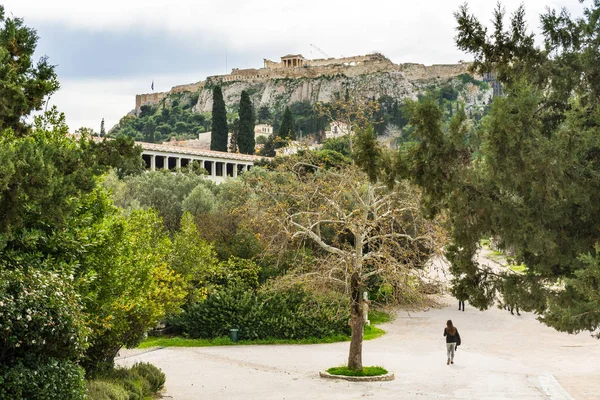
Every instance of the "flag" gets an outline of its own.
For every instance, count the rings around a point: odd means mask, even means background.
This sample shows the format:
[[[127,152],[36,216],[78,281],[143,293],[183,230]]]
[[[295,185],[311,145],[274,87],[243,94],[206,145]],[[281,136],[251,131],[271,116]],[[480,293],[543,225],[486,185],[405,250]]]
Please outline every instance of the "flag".
[[[154,81],[152,81],[151,88],[154,92]]]

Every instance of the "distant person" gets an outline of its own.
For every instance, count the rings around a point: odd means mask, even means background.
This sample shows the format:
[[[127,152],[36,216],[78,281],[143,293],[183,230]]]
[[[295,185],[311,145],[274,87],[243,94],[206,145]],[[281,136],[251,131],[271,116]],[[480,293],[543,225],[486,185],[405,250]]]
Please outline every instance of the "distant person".
[[[455,297],[459,302],[459,308],[458,306],[459,312],[461,309],[464,313],[465,304],[465,301],[468,300],[468,294],[465,281],[461,280],[457,283],[456,283],[452,290],[452,292]]]
[[[516,312],[518,316],[522,315],[520,314],[518,306],[513,304],[505,304],[504,307],[505,310],[510,311],[511,315],[514,315],[514,311],[516,308]]]
[[[453,362],[456,348],[461,343],[461,339],[459,334],[457,328],[453,326],[452,320],[448,320],[446,326],[444,330],[444,336],[446,337],[447,359],[447,365],[455,363]]]

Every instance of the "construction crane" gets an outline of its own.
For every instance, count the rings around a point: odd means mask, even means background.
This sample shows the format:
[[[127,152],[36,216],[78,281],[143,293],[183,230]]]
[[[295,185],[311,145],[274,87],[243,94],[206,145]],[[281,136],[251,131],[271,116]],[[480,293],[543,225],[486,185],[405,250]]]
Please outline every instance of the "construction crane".
[[[320,53],[327,58],[333,58],[330,56],[318,47],[316,45],[312,44],[310,44],[310,46],[317,50]]]

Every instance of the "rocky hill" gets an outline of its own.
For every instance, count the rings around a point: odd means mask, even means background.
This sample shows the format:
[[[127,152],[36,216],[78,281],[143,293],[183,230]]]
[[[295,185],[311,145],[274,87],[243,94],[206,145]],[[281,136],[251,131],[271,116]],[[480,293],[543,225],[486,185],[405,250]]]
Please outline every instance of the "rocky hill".
[[[135,109],[112,130],[112,134],[123,133],[135,137],[139,140],[160,141],[174,136],[180,138],[191,137],[210,129],[210,114],[212,107],[212,90],[215,85],[221,86],[230,117],[234,118],[242,91],[248,91],[256,110],[267,110],[272,119],[263,122],[277,124],[277,116],[285,106],[301,103],[311,106],[318,102],[326,103],[349,92],[372,99],[385,99],[396,107],[406,98],[414,100],[431,90],[451,91],[449,100],[458,100],[466,105],[467,110],[479,112],[492,98],[492,90],[489,84],[469,75],[467,63],[449,65],[395,64],[381,54],[338,59],[326,59],[308,60],[300,55],[283,56],[280,63],[264,59],[264,69],[233,69],[231,74],[208,77],[205,81],[192,84],[177,86],[167,92],[136,95]]]

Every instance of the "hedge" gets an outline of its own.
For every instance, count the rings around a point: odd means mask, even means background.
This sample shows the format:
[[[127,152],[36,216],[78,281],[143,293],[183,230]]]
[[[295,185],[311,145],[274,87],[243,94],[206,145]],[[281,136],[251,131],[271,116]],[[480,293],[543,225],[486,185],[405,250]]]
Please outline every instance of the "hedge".
[[[350,334],[348,323],[349,315],[347,301],[335,295],[318,296],[299,286],[277,291],[273,290],[265,290],[256,292],[234,285],[208,296],[205,300],[188,305],[181,314],[170,317],[167,322],[174,332],[194,338],[214,338],[228,335],[231,328],[239,328],[239,336],[246,340],[273,338],[280,339],[322,338],[340,334]]]

